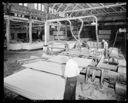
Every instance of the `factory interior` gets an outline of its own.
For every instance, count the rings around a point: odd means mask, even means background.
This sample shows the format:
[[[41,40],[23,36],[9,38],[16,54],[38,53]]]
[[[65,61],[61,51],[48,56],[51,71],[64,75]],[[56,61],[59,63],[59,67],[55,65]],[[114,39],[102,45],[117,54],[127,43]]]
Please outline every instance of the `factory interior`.
[[[3,68],[4,76],[3,80],[4,94],[4,101],[13,100],[26,100],[30,101],[41,100],[64,100],[64,94],[66,82],[66,78],[64,76],[65,66],[70,56],[71,56],[78,65],[80,72],[77,78],[77,82],[75,90],[75,100],[108,100],[123,101],[127,101],[126,59],[126,42],[128,38],[128,34],[126,31],[127,22],[126,11],[126,2],[104,3],[14,3],[2,2],[3,10],[3,26],[4,48],[4,70]]]

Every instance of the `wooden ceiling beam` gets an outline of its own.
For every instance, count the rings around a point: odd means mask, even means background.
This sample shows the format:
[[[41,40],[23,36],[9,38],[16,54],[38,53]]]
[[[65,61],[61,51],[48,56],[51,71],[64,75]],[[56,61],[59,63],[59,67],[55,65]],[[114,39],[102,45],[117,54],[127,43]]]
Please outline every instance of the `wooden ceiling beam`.
[[[101,9],[106,8],[119,6],[124,5],[126,5],[126,3],[122,3],[118,4],[114,4],[102,6],[96,7],[92,7],[83,9],[75,10],[63,11],[64,12],[75,12],[84,11],[96,9]]]

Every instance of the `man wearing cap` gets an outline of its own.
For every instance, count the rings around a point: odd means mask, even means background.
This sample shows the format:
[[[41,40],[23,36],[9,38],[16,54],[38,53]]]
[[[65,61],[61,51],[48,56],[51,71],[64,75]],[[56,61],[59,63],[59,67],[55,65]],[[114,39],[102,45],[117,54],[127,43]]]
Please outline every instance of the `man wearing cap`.
[[[71,56],[69,56],[69,59],[66,64],[65,68],[64,77],[66,78],[66,82],[64,96],[64,100],[75,100],[76,87],[77,81],[77,76],[79,75],[80,71],[80,70],[76,61],[75,62]]]

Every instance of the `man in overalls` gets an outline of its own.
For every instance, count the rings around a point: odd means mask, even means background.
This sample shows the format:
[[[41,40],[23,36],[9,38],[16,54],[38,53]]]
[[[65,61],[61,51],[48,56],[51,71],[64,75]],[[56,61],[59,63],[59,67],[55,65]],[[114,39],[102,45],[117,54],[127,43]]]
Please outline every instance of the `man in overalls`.
[[[64,76],[66,78],[66,82],[64,96],[64,100],[75,100],[76,87],[77,81],[77,76],[79,75],[80,71],[80,70],[76,61],[75,62],[71,56],[69,56],[69,60],[67,61],[65,69]]]

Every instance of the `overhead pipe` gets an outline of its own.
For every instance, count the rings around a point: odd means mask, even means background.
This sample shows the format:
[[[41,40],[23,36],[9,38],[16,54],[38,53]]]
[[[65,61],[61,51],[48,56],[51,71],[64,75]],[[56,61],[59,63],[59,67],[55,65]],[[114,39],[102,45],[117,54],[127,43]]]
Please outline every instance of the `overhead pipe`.
[[[80,29],[78,33],[78,38],[82,43],[81,37],[80,39],[80,34],[82,30],[83,26],[83,21],[80,17],[79,19],[81,22],[82,23]]]
[[[98,31],[98,27],[97,20],[98,20],[96,16],[92,15],[88,15],[90,16],[83,16],[79,17],[65,18],[61,18],[57,19],[47,20],[45,23],[46,26],[47,24],[47,23],[51,22],[62,21],[66,20],[69,21],[70,25],[72,23],[68,20],[80,19],[84,18],[88,18],[93,17],[94,18],[96,22],[95,27],[96,25],[96,33],[97,45],[97,50],[99,47],[98,43],[99,44]],[[47,43],[45,40],[45,45]],[[44,34],[46,35],[46,33]],[[44,36],[46,37],[48,36]],[[45,38],[45,39],[46,39],[47,38]]]
[[[61,18],[48,20],[45,22],[54,22],[58,21],[71,20],[82,18],[86,18],[93,17],[96,19],[98,18],[94,15],[89,15],[87,16],[74,17],[70,18],[71,17],[65,18]]]
[[[74,37],[76,41],[81,42],[79,41],[78,40],[75,36],[72,31],[71,22],[70,20],[66,20],[69,21],[70,25],[70,28],[72,36]]]

